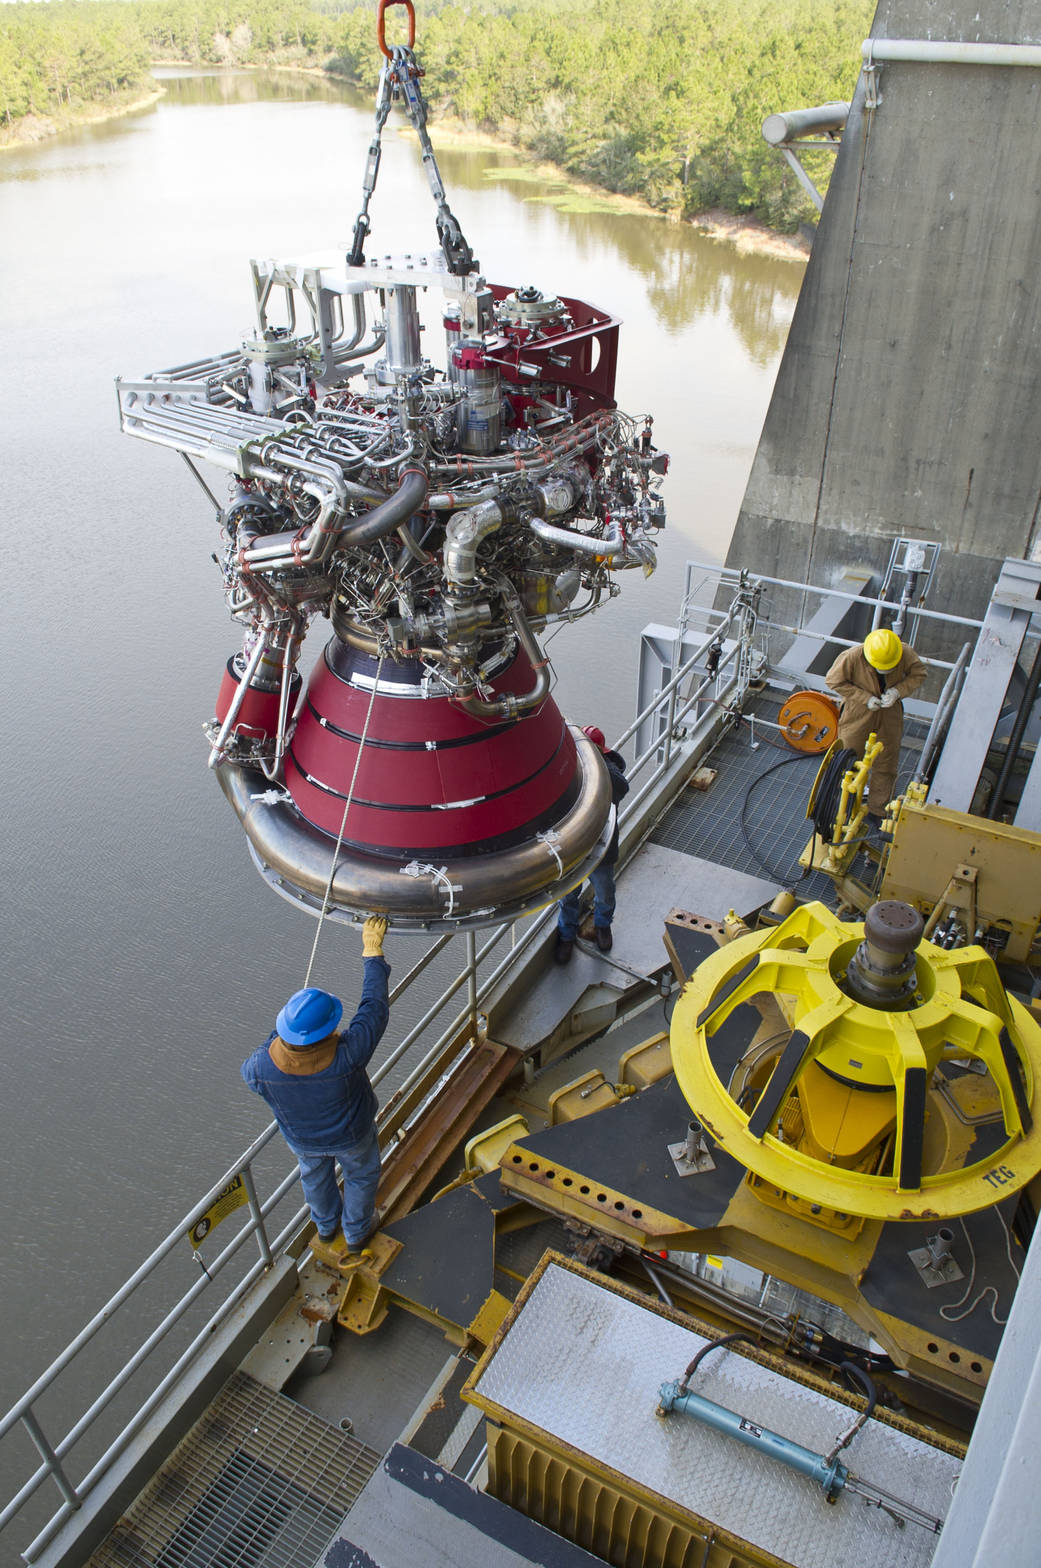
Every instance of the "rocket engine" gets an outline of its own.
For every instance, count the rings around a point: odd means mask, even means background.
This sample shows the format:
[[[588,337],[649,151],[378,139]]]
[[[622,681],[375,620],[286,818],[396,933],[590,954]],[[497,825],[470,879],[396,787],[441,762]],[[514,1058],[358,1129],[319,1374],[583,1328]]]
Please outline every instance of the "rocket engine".
[[[587,615],[616,594],[622,569],[654,569],[654,532],[665,524],[659,486],[668,461],[651,444],[651,421],[626,417],[613,402],[619,322],[588,303],[485,282],[446,205],[436,166],[440,249],[367,262],[360,252],[375,173],[372,148],[353,253],[252,264],[258,328],[238,349],[119,386],[123,430],[225,470],[231,494],[219,510],[221,575],[231,616],[244,627],[243,650],[228,661],[209,731],[211,765],[245,829],[255,861],[274,889],[307,908],[350,919],[378,908],[398,926],[490,924],[557,899],[595,866],[611,835],[610,787],[600,753],[564,721],[550,694],[551,672],[540,638],[550,624]],[[442,296],[443,365],[434,365],[421,351],[420,295],[430,290]],[[326,615],[333,632],[304,689],[297,662],[310,621]],[[410,49],[389,52],[381,102],[402,85],[419,95]]]

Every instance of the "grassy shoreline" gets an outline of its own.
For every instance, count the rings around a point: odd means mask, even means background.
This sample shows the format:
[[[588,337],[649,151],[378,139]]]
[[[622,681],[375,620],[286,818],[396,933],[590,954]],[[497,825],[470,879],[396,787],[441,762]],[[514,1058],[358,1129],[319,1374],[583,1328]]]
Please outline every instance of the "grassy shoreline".
[[[733,246],[741,254],[763,255],[804,264],[811,248],[802,236],[782,234],[756,220],[718,210],[706,211],[686,220],[660,211],[639,198],[621,194],[575,179],[559,166],[544,161],[507,139],[448,116],[431,120],[431,132],[435,145],[503,153],[516,160],[517,178],[543,187],[546,201],[564,208],[632,213],[666,223],[686,223],[710,239]],[[124,116],[150,106],[166,94],[160,82],[151,91],[125,94],[102,105],[90,103],[54,116],[27,116],[0,132],[0,152],[32,146],[70,130]],[[352,86],[348,78],[319,66],[288,63],[236,64],[235,70],[271,70],[303,75]],[[166,60],[152,62],[155,66],[200,69],[196,62]],[[414,137],[411,125],[394,126],[400,135]]]
[[[149,90],[143,92],[139,89],[125,94],[119,94],[103,103],[84,104],[53,115],[25,115],[11,125],[0,128],[0,152],[30,147],[72,130],[124,116],[155,104],[165,93],[165,89],[158,82]]]
[[[516,160],[525,180],[539,181],[577,197],[586,209],[633,213],[665,223],[689,225],[712,239],[733,245],[742,254],[754,253],[804,263],[809,255],[810,244],[799,235],[781,234],[756,220],[718,210],[709,210],[688,219],[662,212],[639,198],[616,193],[574,178],[559,166],[539,159],[514,143],[446,116],[431,122],[431,136],[436,148],[438,144],[466,149],[494,151],[508,154]],[[414,136],[410,126],[398,126],[399,134]],[[551,193],[547,198],[552,203],[575,208],[565,199],[556,203]]]

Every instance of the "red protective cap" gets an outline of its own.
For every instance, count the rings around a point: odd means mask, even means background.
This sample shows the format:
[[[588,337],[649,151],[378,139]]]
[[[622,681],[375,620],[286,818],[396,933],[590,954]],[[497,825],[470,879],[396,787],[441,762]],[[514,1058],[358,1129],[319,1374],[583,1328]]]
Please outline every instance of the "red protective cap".
[[[583,733],[603,752],[606,748],[606,741],[603,733],[597,726],[588,726],[583,728]]]

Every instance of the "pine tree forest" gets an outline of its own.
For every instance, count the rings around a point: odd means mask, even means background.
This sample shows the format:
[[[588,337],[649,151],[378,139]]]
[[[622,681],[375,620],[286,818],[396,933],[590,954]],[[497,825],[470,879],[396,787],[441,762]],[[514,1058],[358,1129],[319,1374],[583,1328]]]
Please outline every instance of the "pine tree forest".
[[[791,170],[759,134],[767,113],[850,97],[874,7],[863,0],[518,0],[416,0],[419,57],[435,140],[438,118],[448,118],[508,141],[584,182],[641,199],[659,211],[689,218],[711,208],[756,218],[787,232],[814,213]],[[101,0],[54,0],[0,6],[0,128],[13,135],[25,117],[71,119],[88,107],[148,92],[150,63],[307,67],[374,89],[381,61],[375,42],[375,0]],[[388,42],[405,41],[406,10],[396,5],[386,12]],[[826,184],[830,156],[821,153],[811,172]]]

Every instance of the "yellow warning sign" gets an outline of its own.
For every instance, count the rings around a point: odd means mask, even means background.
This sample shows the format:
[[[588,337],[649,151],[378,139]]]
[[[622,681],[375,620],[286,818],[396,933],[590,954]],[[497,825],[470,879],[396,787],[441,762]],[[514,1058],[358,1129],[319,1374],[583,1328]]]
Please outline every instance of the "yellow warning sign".
[[[238,1173],[218,1195],[205,1213],[198,1218],[186,1234],[193,1248],[197,1249],[217,1225],[230,1214],[246,1203],[248,1198],[242,1174]]]

